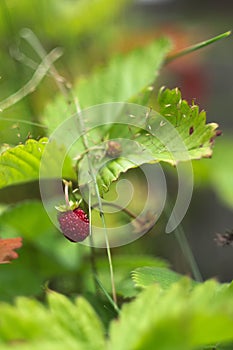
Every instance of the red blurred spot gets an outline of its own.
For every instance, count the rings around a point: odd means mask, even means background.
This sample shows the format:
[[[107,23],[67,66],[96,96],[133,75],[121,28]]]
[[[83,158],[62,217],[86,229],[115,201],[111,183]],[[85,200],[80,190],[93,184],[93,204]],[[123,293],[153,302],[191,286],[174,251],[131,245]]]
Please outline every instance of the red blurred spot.
[[[22,238],[20,237],[16,237],[18,238],[0,239],[0,264],[7,263],[9,263],[11,260],[16,259],[18,258],[18,254],[13,250],[20,248],[22,245]]]

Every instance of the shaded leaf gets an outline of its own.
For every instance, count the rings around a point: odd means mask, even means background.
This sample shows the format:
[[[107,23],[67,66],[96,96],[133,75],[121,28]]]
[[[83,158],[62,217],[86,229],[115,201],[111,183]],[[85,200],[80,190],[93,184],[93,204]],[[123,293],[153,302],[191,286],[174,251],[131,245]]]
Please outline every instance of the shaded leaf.
[[[95,71],[88,77],[82,78],[75,83],[74,90],[77,95],[82,108],[85,108],[102,103],[121,102],[127,101],[133,98],[143,89],[154,81],[166,55],[169,51],[170,45],[169,41],[165,38],[161,38],[146,47],[134,50],[128,54],[116,57],[111,60],[107,67]],[[50,133],[74,112],[74,108],[70,108],[67,104],[67,100],[62,96],[59,95],[52,103],[47,106],[44,112],[44,121],[49,128]]]
[[[64,286],[73,289],[80,287],[76,283],[76,279],[74,276],[80,268],[83,256],[87,254],[88,248],[78,245],[76,246],[65,240],[60,231],[58,231],[48,216],[41,202],[36,200],[22,202],[10,207],[0,215],[0,232],[6,232],[4,238],[15,237],[20,235],[23,239],[24,244],[20,251],[20,259],[18,259],[11,265],[6,264],[1,266],[1,275],[0,292],[1,300],[12,300],[18,295],[30,295],[37,296],[43,294],[43,286],[46,281],[50,281],[57,286],[59,290],[64,290]]]

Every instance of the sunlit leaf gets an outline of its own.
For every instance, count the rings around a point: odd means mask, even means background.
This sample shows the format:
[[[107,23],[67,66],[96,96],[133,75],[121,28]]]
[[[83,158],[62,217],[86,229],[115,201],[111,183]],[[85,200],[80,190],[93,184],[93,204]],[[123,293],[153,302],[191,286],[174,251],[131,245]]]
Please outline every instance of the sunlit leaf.
[[[100,349],[104,349],[105,342],[102,324],[92,308],[86,300],[82,298],[76,299],[74,303],[70,301],[64,296],[53,292],[49,292],[48,297],[48,308],[35,300],[24,298],[17,298],[15,305],[11,305],[4,303],[0,303],[1,322],[0,325],[0,343],[5,349],[12,348],[12,344],[17,344],[17,348],[21,350],[32,348],[40,349],[45,343],[46,349],[62,349],[61,344],[63,348],[86,350],[91,349],[95,350]],[[14,326],[12,329],[12,323]]]
[[[44,138],[38,141],[30,139],[23,145],[19,145],[13,148],[8,149],[0,155],[0,188],[21,183],[35,180],[39,180],[41,158],[46,145],[48,144],[48,140]],[[76,176],[70,159],[64,156],[65,150],[57,147],[55,143],[50,142],[47,154],[46,173],[48,178],[58,177],[62,168],[64,177],[75,178]],[[63,163],[65,157],[65,162]]]
[[[108,349],[115,350],[119,349],[124,350],[131,350],[135,349],[140,350],[149,349],[172,350],[189,350],[199,348],[210,345],[214,347],[215,343],[233,341],[233,335],[232,331],[233,323],[233,303],[232,299],[233,291],[232,286],[222,286],[213,281],[208,281],[198,286],[191,290],[190,285],[187,280],[182,280],[181,282],[173,284],[169,289],[163,290],[157,285],[152,285],[139,295],[135,301],[129,304],[124,305],[119,319],[112,322],[110,329],[110,339],[108,345]]]
[[[212,146],[215,138],[218,134],[217,127],[219,126],[215,123],[206,124],[206,115],[204,111],[199,112],[199,107],[196,105],[189,106],[187,101],[181,99],[181,93],[178,89],[168,90],[161,89],[158,98],[158,110],[160,116],[145,117],[144,129],[140,129],[131,127],[130,129],[124,126],[114,125],[109,131],[109,138],[120,137],[130,141],[133,138],[135,142],[134,147],[129,147],[129,150],[124,150],[124,155],[107,161],[104,166],[100,167],[97,179],[101,193],[108,190],[111,183],[119,177],[120,173],[125,173],[128,169],[133,168],[145,163],[151,163],[161,161],[176,165],[178,162],[211,157],[212,153]]]

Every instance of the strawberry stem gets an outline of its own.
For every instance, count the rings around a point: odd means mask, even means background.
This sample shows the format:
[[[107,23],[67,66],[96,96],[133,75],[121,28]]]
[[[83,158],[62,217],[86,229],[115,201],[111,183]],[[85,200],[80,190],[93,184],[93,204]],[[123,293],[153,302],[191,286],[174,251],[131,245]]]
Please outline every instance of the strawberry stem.
[[[89,237],[91,254],[90,255],[90,259],[92,271],[93,277],[96,293],[97,295],[99,288],[98,290],[99,285],[98,280],[98,275],[96,263],[95,254],[95,250],[93,242],[92,229],[92,224],[91,205],[91,191],[89,191],[88,208],[89,216]]]
[[[64,181],[63,179],[64,187],[65,201],[68,208],[70,207],[69,198],[69,181],[68,183],[65,179]]]
[[[84,127],[82,118],[81,109],[78,100],[74,95],[71,86],[71,84],[67,82],[65,78],[59,75],[53,63],[57,57],[54,58],[55,54],[58,56],[59,51],[52,51],[50,54],[46,56],[46,53],[43,47],[37,38],[31,30],[24,30],[21,34],[26,41],[30,44],[40,57],[44,59],[41,64],[43,64],[43,68],[46,61],[46,68],[48,68],[46,72],[49,71],[63,94],[67,98],[71,96],[75,106],[76,110],[79,117],[78,120],[82,131],[84,131]],[[96,196],[97,194],[99,208],[101,215],[102,223],[104,228],[105,236],[106,247],[109,264],[112,289],[113,300],[116,311],[118,308],[117,303],[117,299],[115,285],[113,267],[111,253],[107,232],[105,220],[102,208],[102,204],[97,183],[90,159],[89,152],[88,141],[86,135],[82,133],[82,140],[84,147],[88,154],[88,163],[90,172],[95,188]]]
[[[115,286],[114,275],[112,260],[111,251],[108,237],[107,233],[107,229],[104,215],[102,207],[102,202],[100,197],[98,185],[96,179],[92,165],[90,158],[90,156],[88,142],[86,135],[84,133],[82,134],[82,138],[83,144],[85,149],[88,150],[88,164],[91,176],[94,184],[96,195],[98,200],[98,204],[100,212],[100,215],[102,222],[104,230],[106,247],[107,255],[109,263],[110,275],[112,289],[112,293],[113,299],[115,306],[116,309],[118,309],[117,302],[116,290]],[[84,127],[83,122],[81,116],[81,109],[78,101],[71,91],[78,115],[79,115],[79,123],[82,131],[83,130],[84,131]],[[89,187],[89,192],[91,192],[91,190]]]

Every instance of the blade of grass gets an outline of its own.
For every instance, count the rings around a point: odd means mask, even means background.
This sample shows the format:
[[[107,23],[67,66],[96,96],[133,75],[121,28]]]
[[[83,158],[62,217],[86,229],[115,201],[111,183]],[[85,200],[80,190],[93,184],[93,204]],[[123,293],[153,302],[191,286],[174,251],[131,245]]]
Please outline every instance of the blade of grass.
[[[194,256],[187,239],[184,232],[182,225],[180,225],[182,224],[178,225],[174,231],[175,236],[179,244],[181,250],[190,267],[194,277],[196,281],[201,282],[203,281],[203,279],[200,271]],[[165,213],[168,218],[169,218],[169,214],[171,211],[170,204],[167,204],[167,208],[165,209]]]
[[[96,275],[95,278],[100,288],[103,292],[110,303],[113,307],[115,311],[119,314],[120,312],[120,310],[117,305],[111,297],[110,295],[104,287],[101,282]]]
[[[231,31],[227,31],[227,32],[221,34],[210,39],[199,43],[188,47],[168,56],[165,61],[165,64],[169,63],[174,60],[178,58],[193,52],[205,47],[215,42],[225,38],[229,36],[231,33]]]

